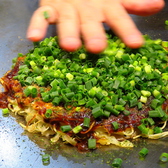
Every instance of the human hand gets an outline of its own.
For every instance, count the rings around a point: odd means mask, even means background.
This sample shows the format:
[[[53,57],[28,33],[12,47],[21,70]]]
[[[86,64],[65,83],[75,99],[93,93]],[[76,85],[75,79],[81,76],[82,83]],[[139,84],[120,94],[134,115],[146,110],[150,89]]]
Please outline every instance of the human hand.
[[[145,16],[156,13],[162,9],[164,5],[164,0],[143,0],[139,1],[133,0],[41,0],[39,6],[40,6],[34,13],[31,19],[30,24],[27,31],[27,38],[32,41],[37,41],[41,40],[45,37],[47,30],[49,24],[57,24],[59,43],[62,48],[68,51],[74,51],[81,47],[83,39],[86,48],[89,52],[98,53],[102,51],[106,48],[107,44],[106,36],[104,28],[102,24],[104,22],[115,32],[128,47],[134,48],[138,48],[143,44],[143,40],[142,35],[135,25],[128,13],[133,14]],[[49,14],[49,18],[45,19],[43,14],[45,10]]]

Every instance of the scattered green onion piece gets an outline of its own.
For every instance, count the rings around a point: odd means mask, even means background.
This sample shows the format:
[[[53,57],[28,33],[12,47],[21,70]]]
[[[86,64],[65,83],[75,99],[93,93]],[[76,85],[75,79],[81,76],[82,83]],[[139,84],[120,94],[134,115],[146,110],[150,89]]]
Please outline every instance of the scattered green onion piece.
[[[166,41],[162,41],[162,46],[166,48],[167,46],[168,48],[168,42]],[[166,25],[168,25],[168,19],[166,22]]]
[[[165,25],[168,25],[168,20],[165,20]]]
[[[160,104],[160,100],[156,99],[153,99],[151,102],[150,106],[154,109],[156,109]]]
[[[78,100],[78,105],[85,105],[86,103],[85,99],[80,99],[82,100]]]
[[[94,95],[100,100],[105,96],[101,93],[103,92],[98,92]]]
[[[58,105],[59,105],[62,99],[61,95],[60,97],[55,97],[52,101],[53,104],[57,106]]]
[[[146,127],[145,124],[142,124],[138,126],[138,129],[144,134],[148,134],[149,130],[150,129]]]
[[[83,126],[86,127],[90,127],[90,118],[85,117],[83,122]]]
[[[160,91],[159,91],[155,89],[152,93],[153,93],[154,97],[156,97],[156,98],[161,95]]]
[[[164,131],[159,127],[155,127],[153,130],[155,134],[162,133]]]
[[[129,101],[130,105],[130,107],[134,107],[138,104],[138,100],[135,98],[133,99],[132,99]]]
[[[159,158],[160,161],[166,163],[164,162],[168,162],[168,153],[165,153],[165,152],[161,154]]]
[[[161,106],[158,107],[154,110],[149,111],[149,117],[154,118],[152,117],[156,117],[160,118],[165,116],[165,112],[163,111]]]
[[[147,153],[148,155],[149,150],[148,149],[144,147],[145,148],[142,148],[139,152],[139,156],[142,157],[146,157]]]
[[[150,125],[151,126],[155,124],[154,120],[151,118],[145,118],[140,121],[146,126]]]
[[[119,111],[124,111],[126,109],[121,105],[115,105],[114,108]]]
[[[89,90],[92,88],[92,83],[90,79],[89,81],[85,82],[86,89]]]
[[[119,126],[118,122],[115,121],[113,122],[112,123],[114,130],[118,130]]]
[[[26,96],[26,97],[31,96],[34,98],[37,96],[37,88],[33,86],[29,86],[25,88],[24,91],[23,91]]]
[[[115,158],[112,163],[112,165],[111,163],[112,167],[116,168],[120,168],[122,165],[123,160],[120,158]]]
[[[33,98],[37,97],[37,92],[38,94],[37,88],[33,87],[35,88],[32,88],[31,93],[31,95]]]
[[[42,156],[42,162],[44,166],[45,164],[45,166],[50,164],[50,155],[49,154],[45,154],[43,155]]]
[[[79,125],[75,127],[71,130],[76,134],[79,133],[83,128]]]
[[[120,80],[117,80],[117,78],[114,82],[113,88],[115,89],[119,89],[118,88],[120,84]]]
[[[50,17],[48,12],[46,11],[44,11],[43,14],[45,19],[48,19]]]
[[[126,110],[125,111],[124,109],[123,114],[126,116],[130,115],[130,111]]]
[[[121,98],[120,98],[118,102],[119,104],[124,106],[125,104],[126,106],[126,101]]]
[[[52,110],[51,109],[47,109],[45,113],[45,117],[48,118],[50,118],[52,114]]]
[[[91,149],[96,149],[96,139],[88,139],[88,148]]]
[[[147,102],[147,97],[143,96],[140,97],[140,102],[145,103]]]
[[[111,113],[108,111],[104,110],[103,113],[104,116],[108,118],[109,117]]]
[[[26,96],[27,98],[31,93],[31,89],[30,91],[29,87],[28,87],[24,89],[23,92]]]
[[[80,59],[86,59],[86,54],[85,53],[81,53],[79,56]]]
[[[70,125],[64,125],[60,127],[60,128],[62,132],[68,132],[72,130],[70,129],[72,129]]]
[[[97,107],[92,110],[92,114],[94,117],[95,118],[101,117],[103,115],[103,111],[99,106]]]
[[[8,108],[4,108],[3,110],[2,108],[2,115],[4,116],[8,116],[9,114],[9,109]]]
[[[114,109],[112,105],[108,104],[106,104],[104,108],[105,108],[105,110],[109,111],[113,114],[115,115],[119,115],[120,112],[118,110]]]
[[[155,124],[154,120],[151,118],[147,118],[148,122],[151,126]]]
[[[86,107],[92,107],[96,105],[97,103],[95,100],[91,99],[90,98],[86,104]]]
[[[144,97],[148,97],[151,96],[151,92],[145,90],[141,90],[141,92]]]
[[[139,101],[137,105],[139,110],[143,109],[142,108],[142,103],[140,102]]]
[[[66,75],[66,79],[67,77],[69,81],[73,80],[74,76],[70,73],[67,73]]]

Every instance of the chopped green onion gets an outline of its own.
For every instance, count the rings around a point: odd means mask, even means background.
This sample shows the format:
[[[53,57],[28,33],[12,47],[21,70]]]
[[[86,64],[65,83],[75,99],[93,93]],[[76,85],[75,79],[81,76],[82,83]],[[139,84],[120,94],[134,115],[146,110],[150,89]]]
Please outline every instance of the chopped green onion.
[[[67,73],[66,75],[66,79],[67,77],[69,81],[73,80],[74,76],[70,73]]]
[[[88,148],[91,149],[96,149],[96,139],[88,139]]]
[[[159,127],[155,127],[153,130],[155,134],[162,133],[164,131]]]
[[[121,105],[115,105],[114,108],[119,111],[124,111],[126,109]]]
[[[168,20],[165,20],[165,25],[168,25]]]
[[[76,134],[79,133],[83,128],[79,125],[75,127],[71,130]]]
[[[103,115],[103,111],[99,106],[97,107],[92,110],[92,114],[94,117],[95,118],[101,117]]]
[[[151,118],[145,118],[140,121],[144,124],[145,124],[145,126],[151,125],[149,126],[151,126],[155,124],[154,120]]]
[[[145,90],[141,90],[141,92],[144,97],[148,97],[151,96],[151,92]]]
[[[106,104],[104,108],[105,108],[105,110],[109,111],[115,115],[119,115],[120,112],[118,110],[114,109],[112,105],[108,104]]]
[[[2,108],[2,115],[4,116],[8,116],[9,114],[9,109],[8,108],[4,108],[3,110]]]
[[[45,117],[48,118],[50,118],[52,114],[52,110],[51,109],[47,109],[45,113]]]
[[[95,55],[91,55],[83,48],[75,52],[67,52],[61,49],[58,44],[58,37],[47,38],[39,43],[25,58],[24,64],[19,66],[19,70],[17,76],[14,76],[14,79],[19,80],[24,89],[24,96],[29,96],[33,98],[37,96],[42,99],[42,101],[51,103],[55,106],[62,105],[67,109],[67,104],[77,107],[84,106],[92,110],[92,115],[96,120],[100,117],[109,117],[113,115],[117,116],[121,113],[127,116],[131,113],[125,107],[134,107],[141,111],[143,108],[143,103],[152,108],[149,112],[149,118],[157,117],[163,121],[167,120],[168,116],[161,108],[161,106],[168,97],[168,80],[167,55],[167,51],[162,47],[168,47],[168,43],[161,40],[152,40],[144,35],[145,43],[143,47],[136,50],[129,49],[116,37],[108,37],[108,43],[109,45],[105,51],[100,54]],[[146,127],[146,126],[150,126],[154,123],[151,121],[145,121],[145,126],[146,128],[141,132],[147,134],[152,130]],[[43,14],[46,19],[50,17],[46,10]],[[89,127],[89,123],[85,125]],[[42,87],[45,88],[42,92]],[[143,125],[138,127],[143,128]]]
[[[27,98],[27,96],[32,96],[33,98],[37,96],[37,88],[33,86],[29,86],[25,88],[24,91],[23,91]]]
[[[83,122],[83,126],[88,127],[90,127],[90,118],[85,117]]]
[[[45,154],[43,155],[42,156],[42,162],[44,166],[45,164],[45,166],[50,164],[50,155],[49,154]]]
[[[156,117],[160,118],[165,116],[165,112],[163,111],[161,106],[158,107],[154,110],[149,111],[149,117],[154,118],[152,117]]]
[[[168,153],[165,153],[165,152],[161,154],[159,158],[160,161],[166,163],[164,162],[168,162]]]
[[[112,163],[112,165],[111,163],[112,167],[116,168],[120,168],[122,165],[123,160],[120,158],[115,158]]]
[[[150,106],[154,109],[156,109],[160,104],[160,100],[156,99],[153,99],[151,102]]]
[[[62,97],[55,97],[52,101],[53,104],[57,106],[58,105],[59,105],[62,99]]]
[[[142,109],[142,103],[140,102],[139,101],[137,105],[139,110]]]
[[[86,55],[87,54],[83,53],[79,55],[79,58],[82,59],[86,59]]]
[[[103,113],[104,116],[108,118],[109,117],[111,113],[108,111],[104,110]]]
[[[132,99],[129,101],[130,105],[130,107],[134,107],[137,106],[138,102],[137,98],[133,98],[135,99]]]
[[[145,124],[142,124],[138,126],[138,129],[144,134],[148,134],[149,130],[150,129],[146,127]]]
[[[140,97],[140,102],[145,103],[147,102],[147,97],[143,96]]]
[[[154,97],[156,97],[156,98],[161,95],[160,91],[159,91],[155,89],[152,93],[153,93]]]
[[[117,78],[114,82],[113,88],[115,89],[119,89],[118,88],[120,84],[120,80],[117,80]]]
[[[90,80],[86,82],[85,85],[87,90],[90,90],[92,87],[92,81]]]
[[[116,130],[120,127],[119,126],[118,122],[115,121],[113,122],[112,123],[114,130]]]
[[[103,92],[98,92],[94,95],[100,100],[105,96],[101,93]]]
[[[125,111],[124,109],[123,114],[126,116],[130,115],[130,111],[126,110]]]
[[[62,132],[68,132],[72,130],[70,129],[72,129],[70,125],[64,125],[60,127],[60,128]]]
[[[44,11],[43,14],[45,19],[48,19],[50,17],[48,12],[46,11]]]
[[[144,147],[145,148],[143,148],[139,151],[139,155],[140,157],[144,157],[148,154],[149,150],[148,149]]]

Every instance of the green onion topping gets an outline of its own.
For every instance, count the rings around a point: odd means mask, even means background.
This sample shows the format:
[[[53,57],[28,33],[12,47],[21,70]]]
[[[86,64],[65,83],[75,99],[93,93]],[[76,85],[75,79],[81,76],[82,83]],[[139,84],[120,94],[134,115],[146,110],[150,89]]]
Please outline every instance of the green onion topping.
[[[88,139],[88,148],[91,149],[95,149],[96,147],[96,139]]]
[[[148,149],[144,147],[145,148],[143,148],[139,151],[139,155],[140,157],[144,157],[148,154],[149,150]]]
[[[112,163],[112,167],[116,168],[120,168],[122,165],[123,160],[120,158],[115,158]]]
[[[159,158],[160,161],[163,162],[168,162],[168,153],[165,153],[165,152],[161,154]]]

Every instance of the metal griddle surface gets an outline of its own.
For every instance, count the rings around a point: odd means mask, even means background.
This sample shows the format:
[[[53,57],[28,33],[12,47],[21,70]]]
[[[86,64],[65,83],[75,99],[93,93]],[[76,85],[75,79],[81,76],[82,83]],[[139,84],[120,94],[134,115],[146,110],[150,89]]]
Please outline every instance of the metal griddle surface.
[[[123,158],[123,163],[122,168],[167,168],[168,164],[161,164],[159,161],[159,157],[162,152],[168,152],[168,138],[157,140],[145,140],[135,141],[136,146],[132,149],[125,149],[114,146],[103,147],[91,153],[78,153],[75,148],[60,143],[57,145],[51,147],[47,146],[47,140],[46,140],[38,135],[26,134],[17,122],[20,118],[15,119],[11,116],[3,118],[0,112],[0,167],[3,168],[75,168],[110,168],[110,164],[114,158],[119,157]],[[0,76],[1,78],[6,71],[10,70],[12,63],[12,59],[17,56],[18,53],[26,53],[34,46],[25,37],[28,24],[32,13],[37,7],[38,0],[1,0],[0,5]],[[168,40],[168,30],[164,23],[165,20],[168,20],[168,0],[166,6],[159,14],[148,17],[144,17],[132,16],[139,29],[141,30],[143,34],[148,34],[154,39],[160,38],[164,40]],[[147,147],[149,149],[149,153],[145,159],[141,160],[138,155],[138,151],[143,147]],[[50,164],[47,166],[43,166],[41,156],[45,153],[49,153],[51,156]],[[55,35],[55,27],[50,25],[48,36]]]

